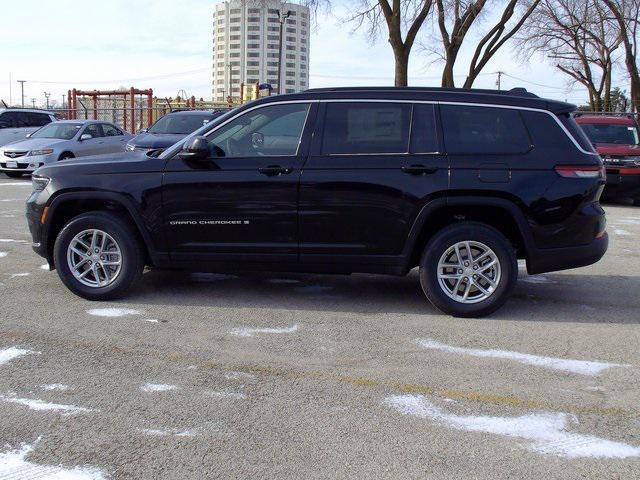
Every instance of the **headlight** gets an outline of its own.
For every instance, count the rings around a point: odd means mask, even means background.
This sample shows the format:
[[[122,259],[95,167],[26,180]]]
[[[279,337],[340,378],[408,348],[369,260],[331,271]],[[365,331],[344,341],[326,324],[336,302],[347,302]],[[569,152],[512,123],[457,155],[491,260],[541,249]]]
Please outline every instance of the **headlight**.
[[[50,178],[42,176],[32,175],[32,187],[34,192],[39,191],[43,191],[47,186],[50,181]]]
[[[40,150],[33,150],[28,153],[28,156],[45,155],[53,153],[53,149],[42,149]]]
[[[129,151],[133,151],[135,150],[135,146],[131,144],[126,144],[125,148],[127,148],[125,149]]]

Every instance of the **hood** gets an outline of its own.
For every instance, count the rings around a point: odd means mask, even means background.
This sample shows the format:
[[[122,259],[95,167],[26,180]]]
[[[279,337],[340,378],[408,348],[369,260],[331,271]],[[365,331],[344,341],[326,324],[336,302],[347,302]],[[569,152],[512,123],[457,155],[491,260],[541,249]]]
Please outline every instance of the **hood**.
[[[44,165],[34,173],[46,176],[53,176],[63,172],[72,172],[79,175],[87,174],[91,175],[102,174],[113,174],[122,173],[158,171],[162,169],[164,162],[153,157],[149,157],[143,152],[121,152],[108,154],[78,157],[59,162]]]
[[[27,138],[27,139],[14,142],[3,146],[2,149],[6,151],[23,151],[28,150],[41,149],[49,147],[52,147],[56,144],[69,141],[63,139],[41,138]]]
[[[133,145],[138,148],[147,148],[151,149],[160,148],[166,148],[185,138],[188,134],[165,134],[143,133],[136,136],[127,142],[129,145]]]
[[[599,143],[594,145],[598,153],[602,156],[640,156],[640,145],[632,145],[610,144]]]

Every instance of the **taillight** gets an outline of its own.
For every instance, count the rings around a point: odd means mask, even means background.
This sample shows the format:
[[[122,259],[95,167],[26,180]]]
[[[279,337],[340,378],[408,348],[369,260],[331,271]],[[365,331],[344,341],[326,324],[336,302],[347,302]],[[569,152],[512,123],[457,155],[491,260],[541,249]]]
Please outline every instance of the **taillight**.
[[[600,178],[604,179],[606,176],[606,171],[604,166],[591,166],[569,165],[560,165],[555,167],[555,171],[561,176],[567,178]]]

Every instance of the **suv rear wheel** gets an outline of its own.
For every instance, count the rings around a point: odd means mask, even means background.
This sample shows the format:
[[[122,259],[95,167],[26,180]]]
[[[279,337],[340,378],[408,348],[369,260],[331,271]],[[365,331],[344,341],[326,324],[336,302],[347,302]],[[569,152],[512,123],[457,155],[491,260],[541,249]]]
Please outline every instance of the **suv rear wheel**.
[[[432,304],[442,311],[457,317],[479,317],[491,314],[504,304],[516,283],[518,270],[516,254],[510,243],[499,231],[485,224],[472,222],[463,222],[446,227],[435,235],[426,245],[420,264],[420,280],[423,291]]]
[[[144,256],[139,242],[134,231],[127,223],[117,216],[106,212],[95,211],[79,215],[66,224],[57,237],[54,247],[54,258],[57,271],[62,281],[71,291],[84,298],[91,300],[107,300],[122,295],[141,274],[144,266]]]

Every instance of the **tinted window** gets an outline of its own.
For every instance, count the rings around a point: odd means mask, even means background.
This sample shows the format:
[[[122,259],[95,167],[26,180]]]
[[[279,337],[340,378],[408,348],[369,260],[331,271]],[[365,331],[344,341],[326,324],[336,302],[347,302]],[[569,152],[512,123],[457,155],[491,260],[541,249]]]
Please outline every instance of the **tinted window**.
[[[638,145],[640,141],[637,128],[633,125],[615,124],[587,124],[583,123],[579,125],[584,131],[589,139],[595,143],[615,144],[632,145]]]
[[[376,103],[327,103],[322,146],[322,154],[364,154],[404,153],[408,152],[409,129],[411,108],[410,104]]]
[[[267,106],[245,113],[217,130],[209,138],[210,149],[217,151],[216,156],[235,157],[281,155],[290,156],[296,155],[310,104],[300,104],[291,104]]]
[[[501,108],[448,105],[441,105],[442,126],[447,152],[451,154],[509,154],[524,153],[530,148],[531,142],[518,110]]]
[[[102,128],[103,130],[104,136],[108,137],[113,136],[119,136],[124,135],[122,131],[116,127],[110,124],[102,124]]]
[[[411,153],[429,153],[438,151],[438,146],[435,116],[435,110],[433,105],[420,104],[416,104],[413,108],[411,144]]]
[[[51,122],[49,115],[42,113],[26,113],[26,122],[30,124],[27,126],[40,127],[46,125]]]
[[[4,112],[1,118],[1,121],[6,124],[8,128],[20,128],[27,127],[26,120],[26,115],[21,112]]]
[[[595,152],[595,151],[591,142],[584,132],[579,126],[575,120],[571,115],[567,114],[561,114],[563,115],[558,115],[558,117],[562,123],[572,136],[584,150],[591,152]]]

